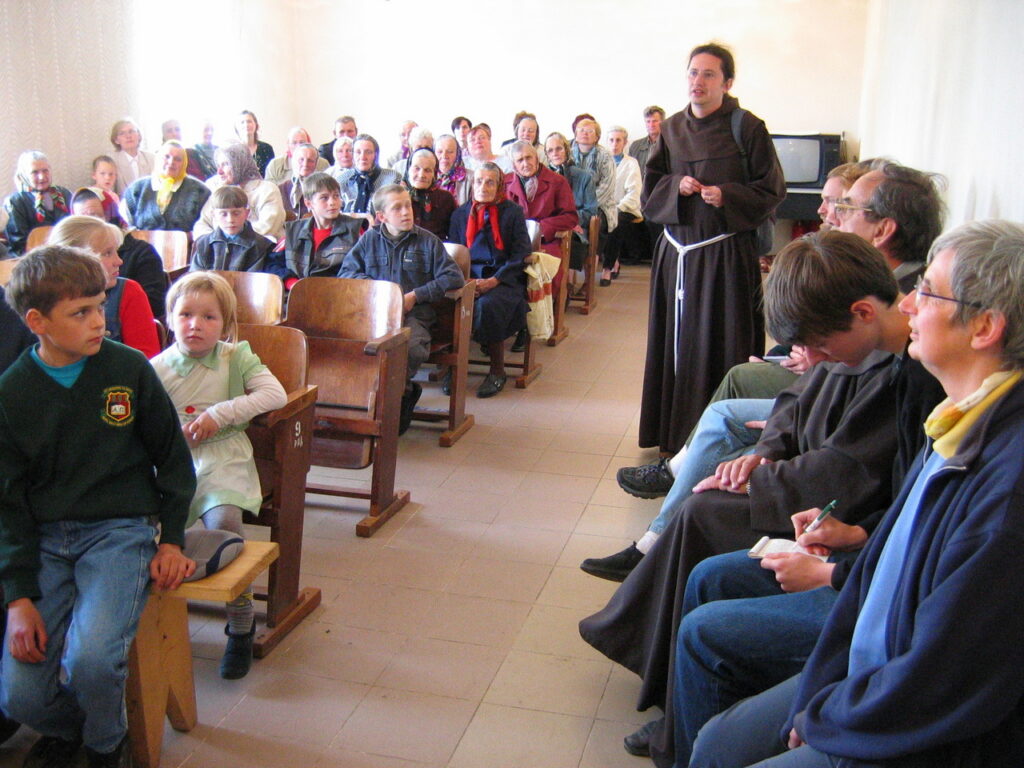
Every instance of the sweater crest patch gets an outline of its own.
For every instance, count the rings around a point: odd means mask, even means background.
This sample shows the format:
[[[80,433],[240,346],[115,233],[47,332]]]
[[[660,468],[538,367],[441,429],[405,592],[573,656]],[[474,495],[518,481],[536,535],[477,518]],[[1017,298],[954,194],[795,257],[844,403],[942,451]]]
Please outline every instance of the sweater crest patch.
[[[131,388],[124,386],[107,387],[103,392],[105,399],[104,409],[102,417],[107,424],[118,427],[130,425],[134,420],[135,416],[132,402],[134,393]]]

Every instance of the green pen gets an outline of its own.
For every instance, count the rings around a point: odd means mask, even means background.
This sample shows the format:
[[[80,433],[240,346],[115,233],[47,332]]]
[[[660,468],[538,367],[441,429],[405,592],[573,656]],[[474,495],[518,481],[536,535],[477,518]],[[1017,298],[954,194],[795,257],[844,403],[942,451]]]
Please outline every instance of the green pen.
[[[828,516],[829,518],[837,503],[835,499],[831,501],[807,527],[804,531],[805,534],[815,531]]]

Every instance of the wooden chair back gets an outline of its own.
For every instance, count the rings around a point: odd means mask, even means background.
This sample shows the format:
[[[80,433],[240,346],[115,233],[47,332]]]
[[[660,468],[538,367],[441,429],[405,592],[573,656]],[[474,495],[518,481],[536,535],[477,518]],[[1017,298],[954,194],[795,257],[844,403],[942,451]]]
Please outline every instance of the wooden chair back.
[[[50,234],[54,227],[50,225],[36,227],[29,231],[26,242],[26,252],[45,244]]]
[[[468,280],[470,273],[471,256],[468,248],[464,245],[456,243],[445,242],[444,246],[449,255],[461,269],[464,279]]]
[[[133,230],[128,234],[152,245],[162,259],[165,271],[174,279],[188,268],[190,260],[190,244],[189,233],[175,230]]]
[[[277,275],[260,272],[243,272],[214,270],[232,285],[237,301],[238,322],[243,323],[266,325],[279,325],[282,319],[284,291],[283,282]]]
[[[599,255],[598,251],[600,224],[599,217],[591,217],[588,229],[588,251],[583,264],[584,280],[583,291],[571,297],[570,301],[579,304],[578,308],[582,314],[587,315],[597,307],[597,284],[599,269],[598,259]]]
[[[239,340],[247,341],[262,363],[266,365],[280,382],[287,393],[304,388],[307,384],[309,361],[308,343],[305,334],[298,329],[266,324],[256,324],[239,321]]]
[[[370,490],[307,482],[307,492],[367,499],[370,503],[370,513],[355,527],[358,535],[369,536],[409,501],[408,491],[395,491],[394,480],[397,456],[399,410],[404,389],[410,330],[402,328],[403,300],[401,288],[392,282],[321,277],[300,279],[291,289],[284,325],[306,332],[310,352],[309,381],[319,388],[313,437],[313,465],[355,469],[373,465]]]
[[[21,257],[0,260],[0,286],[6,286],[10,281],[14,267],[20,262]]]

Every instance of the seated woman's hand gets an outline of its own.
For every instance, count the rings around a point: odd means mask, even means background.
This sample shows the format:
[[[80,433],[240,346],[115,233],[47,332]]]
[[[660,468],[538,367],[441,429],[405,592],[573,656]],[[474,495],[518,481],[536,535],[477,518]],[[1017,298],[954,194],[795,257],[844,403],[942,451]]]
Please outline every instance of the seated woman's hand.
[[[488,292],[494,288],[499,284],[499,279],[492,277],[488,278],[478,279],[474,281],[475,292],[475,296],[479,296]]]
[[[821,512],[817,507],[791,515],[796,541],[814,554],[827,554],[831,551],[847,551],[857,549],[863,546],[869,536],[863,527],[844,523],[832,516],[825,518],[815,530],[809,533],[803,532]]]
[[[793,552],[767,553],[761,561],[761,567],[773,571],[777,581],[784,592],[797,592],[806,591],[831,584],[831,575],[835,564],[824,562],[815,557]]]

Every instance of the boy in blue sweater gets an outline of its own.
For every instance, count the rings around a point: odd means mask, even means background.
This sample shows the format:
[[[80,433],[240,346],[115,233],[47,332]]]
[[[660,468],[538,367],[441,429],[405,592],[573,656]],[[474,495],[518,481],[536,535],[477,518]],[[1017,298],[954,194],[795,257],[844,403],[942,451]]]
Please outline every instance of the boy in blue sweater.
[[[427,359],[430,350],[431,330],[438,320],[433,304],[441,300],[446,292],[463,287],[464,279],[459,267],[447,253],[439,239],[428,231],[416,226],[410,194],[402,185],[384,185],[374,192],[373,205],[379,225],[366,232],[344,258],[337,277],[346,278],[385,280],[399,284],[404,294],[404,312],[403,325],[411,330],[407,368],[407,383],[400,414],[399,435],[409,428],[415,406],[422,392],[421,385],[412,380],[421,364]]]
[[[104,338],[104,271],[96,258],[78,249],[50,245],[32,252],[15,268],[6,298],[39,340],[0,377],[0,581],[9,613],[0,681],[0,706],[8,715],[43,734],[26,756],[25,766],[69,766],[84,743],[90,766],[131,766],[124,700],[128,654],[152,579],[158,589],[173,589],[194,570],[195,564],[183,555],[184,527],[195,484],[192,462],[173,406],[147,360],[140,353]]]

